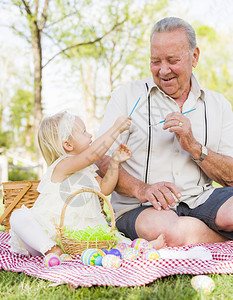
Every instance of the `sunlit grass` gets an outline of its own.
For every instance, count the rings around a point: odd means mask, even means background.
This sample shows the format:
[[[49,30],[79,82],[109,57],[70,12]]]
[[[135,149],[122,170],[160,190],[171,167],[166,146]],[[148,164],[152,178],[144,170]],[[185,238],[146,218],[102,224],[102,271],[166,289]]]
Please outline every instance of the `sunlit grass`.
[[[215,281],[215,290],[209,295],[203,295],[195,291],[191,286],[192,275],[178,275],[161,278],[148,285],[139,287],[129,287],[124,288],[107,286],[81,287],[71,289],[68,285],[53,286],[52,282],[28,276],[23,273],[12,273],[14,272],[0,270],[0,299],[35,299],[39,300],[50,299],[104,299],[120,300],[129,299],[136,300],[142,299],[151,300],[156,299],[167,300],[171,299],[176,300],[192,299],[196,300],[209,299],[219,300],[232,299],[233,291],[233,275],[220,275],[212,274],[208,275]]]

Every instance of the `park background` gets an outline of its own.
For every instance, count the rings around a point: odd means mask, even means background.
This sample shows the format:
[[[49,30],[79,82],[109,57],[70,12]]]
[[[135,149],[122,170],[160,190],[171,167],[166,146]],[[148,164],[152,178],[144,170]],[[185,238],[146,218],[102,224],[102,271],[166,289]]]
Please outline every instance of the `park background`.
[[[36,179],[41,177],[46,167],[39,153],[36,137],[39,124],[43,116],[64,110],[77,114],[85,121],[88,131],[95,136],[97,132],[112,90],[123,84],[132,80],[145,78],[150,76],[149,63],[149,37],[153,24],[160,19],[167,16],[177,16],[183,18],[192,24],[196,31],[198,45],[201,50],[200,62],[194,72],[203,86],[221,93],[233,104],[233,58],[232,54],[233,44],[233,0],[104,0],[100,1],[92,0],[32,0],[28,1],[20,0],[0,0],[0,170],[0,182],[8,180]]]
[[[40,156],[35,136],[42,116],[65,110],[77,114],[86,122],[88,131],[96,135],[112,90],[123,84],[135,79],[141,79],[150,76],[149,63],[149,37],[153,23],[166,16],[175,16],[183,18],[192,24],[197,34],[197,43],[201,50],[200,62],[194,72],[203,86],[221,93],[233,104],[233,18],[233,0],[49,0],[0,0],[0,186],[3,181],[14,180],[39,179],[45,169],[45,164]],[[81,288],[76,291],[71,291],[65,287],[50,288],[46,281],[28,277],[24,273],[17,274],[0,270],[0,299],[71,299],[75,297],[83,299],[200,299],[232,299],[233,289],[233,279],[231,275],[209,275],[215,280],[216,289],[212,296],[201,296],[191,289],[190,282],[192,276],[186,275],[169,276],[143,288]]]

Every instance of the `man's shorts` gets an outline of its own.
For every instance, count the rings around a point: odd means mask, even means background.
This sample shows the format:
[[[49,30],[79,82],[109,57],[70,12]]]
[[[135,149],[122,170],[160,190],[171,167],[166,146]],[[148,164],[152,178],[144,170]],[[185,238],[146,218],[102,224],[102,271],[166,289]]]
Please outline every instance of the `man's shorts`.
[[[220,234],[228,239],[233,240],[233,232],[227,232],[218,230],[215,224],[216,215],[219,209],[229,198],[233,196],[233,187],[225,187],[223,188],[216,188],[210,196],[204,203],[193,209],[190,209],[187,204],[181,202],[177,208],[177,212],[178,216],[188,216],[197,218],[204,222],[209,227]],[[138,237],[135,227],[136,220],[139,214],[145,209],[152,207],[152,205],[147,206],[141,206],[132,210],[127,212],[123,215],[117,220],[116,225],[119,231],[125,234],[125,236],[133,240]]]

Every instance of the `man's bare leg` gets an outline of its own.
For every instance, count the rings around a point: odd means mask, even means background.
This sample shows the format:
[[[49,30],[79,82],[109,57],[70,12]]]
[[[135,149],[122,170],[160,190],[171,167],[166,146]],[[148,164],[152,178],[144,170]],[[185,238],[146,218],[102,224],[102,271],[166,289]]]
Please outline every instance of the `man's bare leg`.
[[[178,223],[178,227],[180,227],[180,232],[183,232],[184,239],[183,240],[183,245],[191,244],[208,243],[224,242],[228,240],[228,239],[217,233],[211,229],[203,222],[196,218],[190,217],[185,217],[181,216],[183,217],[178,217],[179,219]]]
[[[190,244],[207,243],[223,242],[228,240],[212,230],[205,224],[201,221],[195,218],[189,217],[180,217],[172,210],[168,211],[162,210],[163,211],[158,211],[153,208],[149,208],[142,211],[137,218],[135,225],[135,229],[139,237],[143,238],[149,241],[155,240],[159,235],[163,233],[165,235],[165,239],[167,246],[182,246]]]
[[[233,197],[231,197],[220,207],[216,215],[215,221],[216,225],[219,230],[223,230],[228,232],[232,232],[233,230]]]

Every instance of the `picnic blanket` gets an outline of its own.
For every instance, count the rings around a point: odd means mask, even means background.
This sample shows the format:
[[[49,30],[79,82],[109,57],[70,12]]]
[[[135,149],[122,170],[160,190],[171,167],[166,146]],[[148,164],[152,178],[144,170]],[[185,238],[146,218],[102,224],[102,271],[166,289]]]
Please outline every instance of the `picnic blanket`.
[[[52,281],[61,284],[69,284],[75,287],[82,286],[89,287],[93,285],[119,286],[124,287],[135,286],[139,286],[150,283],[161,277],[177,274],[201,274],[216,273],[220,274],[233,273],[233,241],[223,243],[209,244],[199,244],[211,252],[212,256],[211,260],[191,259],[169,259],[147,260],[138,259],[137,261],[123,260],[122,265],[119,269],[107,269],[101,266],[86,266],[81,263],[79,255],[71,261],[62,262],[60,265],[49,268],[45,266],[42,257],[29,257],[10,252],[8,242],[10,237],[8,233],[0,232],[0,265],[1,269],[16,272],[23,272],[28,275]],[[177,251],[183,250],[187,251],[195,246],[191,245],[189,246],[171,248]]]

